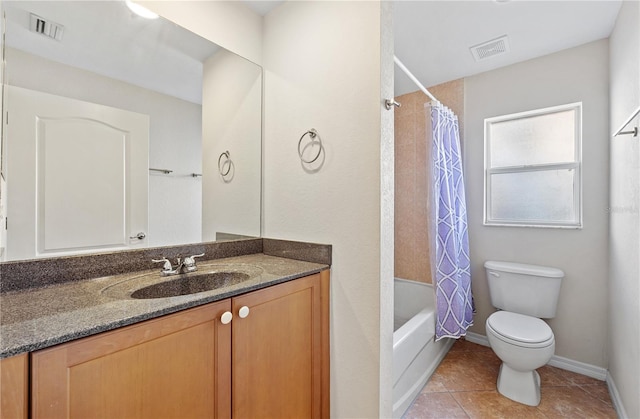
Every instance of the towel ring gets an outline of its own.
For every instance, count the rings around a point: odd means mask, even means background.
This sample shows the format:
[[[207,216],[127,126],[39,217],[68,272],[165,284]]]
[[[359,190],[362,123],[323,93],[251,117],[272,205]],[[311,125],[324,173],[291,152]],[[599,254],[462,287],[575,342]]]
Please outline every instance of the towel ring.
[[[224,177],[228,175],[231,169],[231,164],[230,155],[229,151],[226,151],[220,154],[218,161],[218,167],[220,175]],[[225,158],[224,162],[221,161],[224,156]],[[227,166],[225,172],[224,168],[225,164]]]
[[[314,127],[303,134],[300,138],[298,145],[298,153],[301,160],[304,163],[310,164],[316,161],[320,156],[323,150],[323,146],[320,137]],[[315,141],[319,142],[318,143],[318,151],[314,158],[310,160],[305,160],[303,156],[304,151],[307,147],[312,146]],[[305,147],[301,148],[301,145],[304,138],[307,134],[311,138],[311,142],[306,145]]]

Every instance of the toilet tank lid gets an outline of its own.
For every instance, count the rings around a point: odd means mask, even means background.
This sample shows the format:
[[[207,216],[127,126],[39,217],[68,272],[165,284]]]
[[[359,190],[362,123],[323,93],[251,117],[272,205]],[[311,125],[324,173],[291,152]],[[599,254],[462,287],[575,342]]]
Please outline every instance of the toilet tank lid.
[[[563,278],[565,273],[561,270],[556,268],[542,266],[500,261],[487,261],[483,264],[485,268],[497,271],[522,274],[554,278]]]

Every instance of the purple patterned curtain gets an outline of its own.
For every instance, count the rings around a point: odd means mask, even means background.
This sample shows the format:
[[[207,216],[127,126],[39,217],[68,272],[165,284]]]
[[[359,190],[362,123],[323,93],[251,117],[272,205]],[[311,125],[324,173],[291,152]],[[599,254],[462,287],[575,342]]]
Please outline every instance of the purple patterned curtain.
[[[432,219],[431,226],[436,245],[432,252],[433,281],[436,293],[436,340],[446,337],[457,338],[466,335],[466,331],[473,323],[473,300],[471,290],[469,247],[465,196],[460,147],[458,120],[451,110],[437,102],[426,104],[427,120],[431,119],[432,145],[432,180],[431,207]]]

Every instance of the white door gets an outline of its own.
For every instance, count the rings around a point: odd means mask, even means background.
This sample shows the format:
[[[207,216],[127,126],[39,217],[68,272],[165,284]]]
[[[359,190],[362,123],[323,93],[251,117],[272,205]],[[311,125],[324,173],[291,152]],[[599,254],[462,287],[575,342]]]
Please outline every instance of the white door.
[[[141,232],[146,233],[148,226],[148,162],[149,116],[119,109],[16,87],[8,85],[7,166],[7,258],[11,260],[144,246],[148,239],[131,238]]]

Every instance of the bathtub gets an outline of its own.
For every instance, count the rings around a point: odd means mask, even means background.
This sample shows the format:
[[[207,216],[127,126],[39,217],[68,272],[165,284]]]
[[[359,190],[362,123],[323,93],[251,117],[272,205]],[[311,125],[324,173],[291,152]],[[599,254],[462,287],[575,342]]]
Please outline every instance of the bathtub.
[[[396,278],[394,284],[394,322],[393,345],[393,415],[396,419],[402,416],[428,380],[453,344],[454,339],[445,339],[435,342],[435,298],[433,285]]]

